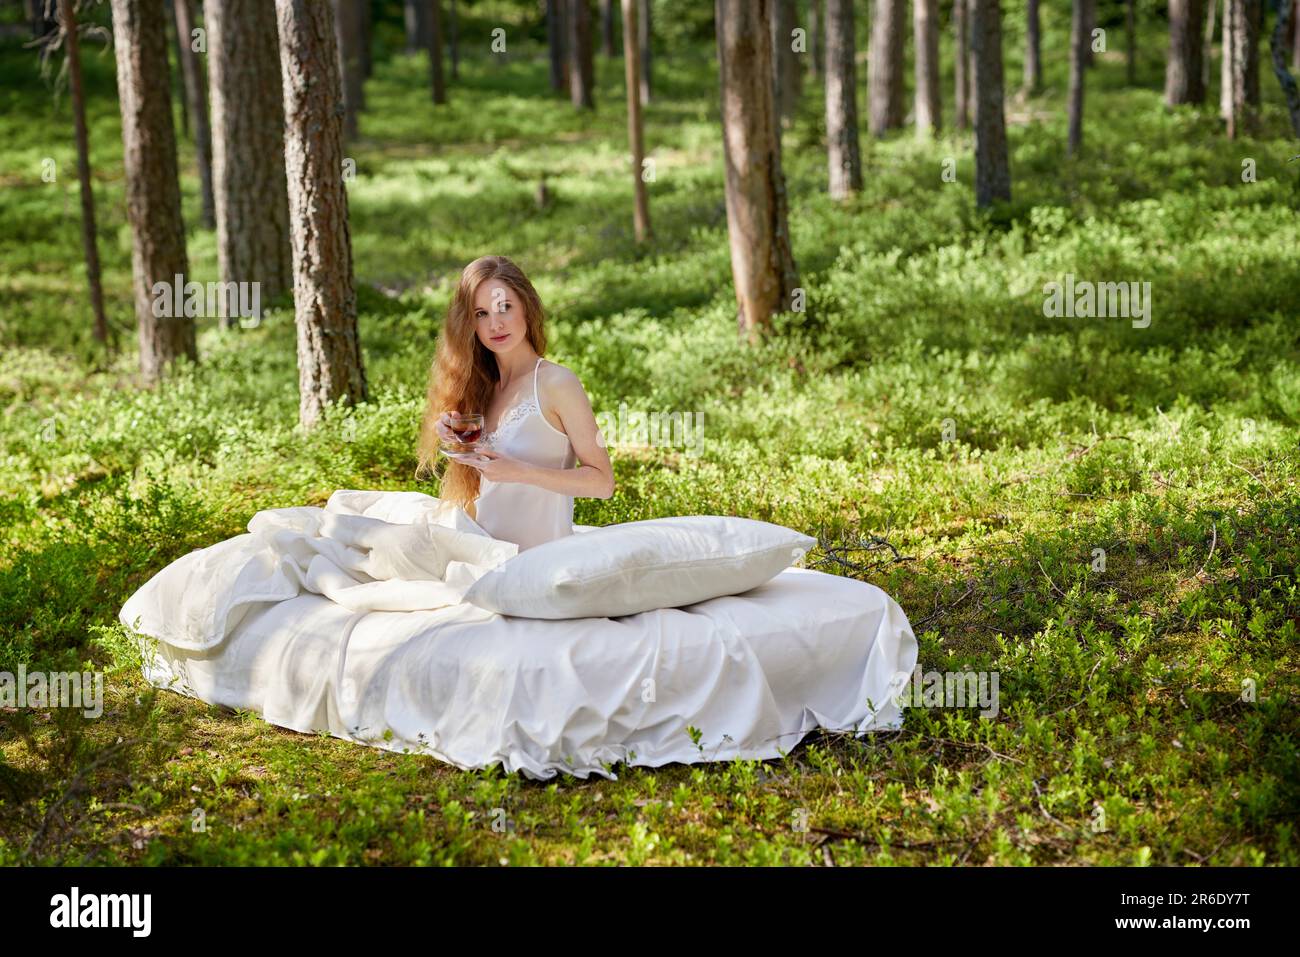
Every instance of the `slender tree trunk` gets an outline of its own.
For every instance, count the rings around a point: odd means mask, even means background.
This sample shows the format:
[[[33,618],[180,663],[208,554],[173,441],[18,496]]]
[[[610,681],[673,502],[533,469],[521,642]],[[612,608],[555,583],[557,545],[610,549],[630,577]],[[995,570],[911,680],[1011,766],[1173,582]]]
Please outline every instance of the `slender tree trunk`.
[[[815,81],[821,78],[823,67],[823,52],[821,36],[822,25],[822,16],[821,12],[822,0],[808,0],[808,14],[807,37],[809,55],[807,67],[808,76]]]
[[[839,201],[862,189],[863,184],[861,167],[856,90],[856,51],[853,0],[825,0],[826,19],[825,92],[829,177],[829,195]]]
[[[359,10],[360,0],[332,0],[334,28],[336,33],[335,42],[339,57],[339,71],[342,77],[342,101],[345,114],[344,128],[346,140],[355,140],[359,134],[359,114],[364,108],[364,82],[360,49],[361,37]]]
[[[1082,142],[1082,129],[1085,79],[1084,50],[1090,41],[1087,31],[1087,10],[1088,0],[1073,0],[1071,26],[1069,64],[1068,113],[1068,154],[1073,155],[1079,152]]]
[[[428,8],[425,0],[404,0],[404,19],[406,42],[406,52],[411,55],[428,49]]]
[[[205,18],[208,30],[211,102],[214,137],[214,178],[217,212],[217,249],[221,282],[257,282],[265,299],[292,288],[293,281],[284,146],[284,108],[275,9],[264,0],[206,0]],[[234,326],[229,316],[222,316],[222,328]]]
[[[434,104],[443,104],[447,103],[442,50],[442,27],[441,0],[425,0],[428,4],[429,42],[428,50],[430,63],[432,96]]]
[[[652,99],[652,41],[653,35],[652,8],[649,0],[639,0],[638,19],[638,31],[639,53],[641,65],[640,92],[642,107],[648,106]]]
[[[1126,32],[1126,83],[1131,86],[1136,85],[1136,31],[1137,27],[1136,14],[1136,5],[1135,0],[1126,0],[1125,12]]]
[[[566,39],[567,29],[565,11],[567,0],[546,0],[546,14],[551,83],[552,89],[557,92],[566,89],[568,81]]]
[[[1167,62],[1164,98],[1167,106],[1202,103],[1205,98],[1201,60],[1203,54],[1200,31],[1203,20],[1204,0],[1169,0],[1169,15],[1170,44]]]
[[[614,32],[613,0],[600,0],[602,55],[608,59],[612,59],[615,55],[614,44],[615,40]]]
[[[961,131],[969,126],[970,93],[969,22],[969,6],[967,0],[954,0],[953,9],[953,16],[955,40],[954,67],[955,88],[954,117],[954,126]]]
[[[1026,41],[1026,51],[1024,65],[1024,92],[1031,94],[1037,91],[1041,85],[1041,53],[1039,0],[1027,0],[1026,7],[1027,18]]]
[[[358,331],[347,195],[343,179],[343,129],[337,107],[343,96],[331,6],[317,0],[275,0],[278,28],[285,120],[285,152],[292,237],[301,427],[310,429],[319,419],[327,401],[355,404],[367,400],[368,392]]]
[[[1094,63],[1094,54],[1092,46],[1092,32],[1095,26],[1095,0],[1084,0],[1084,23],[1085,27],[1084,34],[1086,41],[1084,48],[1084,62],[1086,67],[1092,67]]]
[[[594,109],[594,64],[591,28],[590,0],[568,0],[568,38],[570,89],[570,98],[573,105],[580,109]]]
[[[459,79],[459,30],[457,6],[457,0],[450,0],[449,15],[449,42],[451,65],[451,77],[454,81]]]
[[[939,54],[939,36],[937,0],[914,0],[913,8],[915,47],[914,63],[916,128],[919,137],[931,137],[942,128],[941,108]]]
[[[776,0],[772,25],[775,94],[782,128],[787,128],[793,123],[802,91],[802,80],[803,72],[798,61],[799,54],[793,49],[793,31],[798,24],[796,0]]]
[[[971,11],[971,40],[974,68],[976,198],[978,207],[986,207],[999,200],[1009,201],[1011,197],[1011,181],[1005,125],[1000,0],[974,0]]]
[[[883,136],[888,130],[902,127],[905,111],[903,73],[905,27],[906,21],[906,0],[876,0],[868,61],[869,129],[874,136]]]
[[[1255,131],[1259,101],[1258,35],[1262,8],[1260,0],[1226,0],[1224,26],[1225,69],[1226,81],[1227,135],[1232,140],[1243,134],[1250,135]]]
[[[77,164],[80,189],[83,250],[86,266],[87,279],[94,318],[94,339],[106,346],[116,347],[116,334],[110,344],[109,329],[105,314],[97,243],[95,210],[90,171],[87,125],[85,115],[85,100],[79,50],[78,29],[73,2],[65,0],[59,6],[58,12],[63,30],[77,150]]]
[[[1270,49],[1273,70],[1283,90],[1294,135],[1300,139],[1300,90],[1295,79],[1287,69],[1286,54],[1289,32],[1294,30],[1300,18],[1300,11],[1297,11],[1295,0],[1280,0],[1278,16],[1271,38]]]
[[[192,0],[173,0],[176,32],[180,42],[181,67],[188,112],[192,115],[201,193],[201,224],[208,229],[215,228],[215,210],[212,177],[212,147],[206,90],[202,68],[193,47],[192,31],[194,26]]]
[[[773,93],[770,33],[774,0],[714,0],[720,81],[728,226],[739,334],[752,344],[769,328],[773,313],[790,310],[799,280],[791,249],[787,220],[787,203]]]
[[[650,226],[647,191],[644,176],[644,140],[639,85],[640,68],[637,35],[638,12],[636,0],[621,0],[629,139],[634,180],[634,229],[635,239],[638,244],[644,243],[650,236]]]
[[[1220,116],[1228,122],[1232,114],[1233,92],[1234,82],[1233,78],[1235,47],[1234,33],[1235,21],[1234,0],[1223,0],[1223,11],[1221,31]]]
[[[1292,11],[1293,46],[1292,59],[1293,69],[1300,70],[1300,10],[1297,10],[1293,2]]]
[[[184,226],[182,218],[166,50],[165,15],[162,0],[112,0],[112,16],[124,153],[126,208],[132,234],[133,289],[139,336],[141,373],[148,384],[157,382],[171,363],[182,357],[198,361],[193,317],[154,315],[155,285],[167,290],[188,272]]]

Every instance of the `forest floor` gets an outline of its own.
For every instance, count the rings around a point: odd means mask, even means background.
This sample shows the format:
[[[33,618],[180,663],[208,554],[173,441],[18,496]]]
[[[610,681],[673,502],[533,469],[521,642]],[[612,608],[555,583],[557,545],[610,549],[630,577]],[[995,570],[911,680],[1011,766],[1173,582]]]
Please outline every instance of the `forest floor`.
[[[447,107],[433,110],[421,58],[377,59],[349,189],[363,347],[373,401],[300,434],[292,307],[275,302],[260,326],[226,333],[202,322],[199,361],[153,391],[136,384],[120,133],[110,55],[87,53],[91,143],[108,306],[129,351],[107,361],[91,341],[69,109],[37,77],[33,54],[11,40],[0,48],[0,405],[4,410],[0,481],[0,669],[104,670],[105,714],[92,722],[70,709],[0,711],[0,863],[1240,864],[1300,864],[1297,682],[1300,546],[1300,165],[1270,73],[1260,135],[1231,143],[1213,109],[1166,112],[1160,100],[1163,35],[1143,36],[1138,88],[1125,88],[1123,62],[1107,53],[1089,73],[1083,156],[1065,159],[1063,30],[1054,20],[1045,32],[1046,89],[1010,108],[1014,203],[986,217],[973,208],[971,136],[863,138],[866,189],[843,206],[827,199],[821,94],[811,87],[783,146],[794,252],[808,301],[756,349],[736,343],[714,69],[708,48],[656,58],[658,90],[647,114],[653,242],[638,250],[632,236],[620,63],[600,60],[596,114],[583,116],[549,93],[541,52],[492,61],[467,56]],[[335,488],[416,489],[414,443],[436,334],[458,269],[486,252],[513,256],[532,277],[550,313],[548,356],[579,374],[598,410],[703,412],[706,441],[698,456],[667,448],[615,449],[616,496],[577,502],[575,521],[591,525],[694,512],[752,516],[818,534],[853,566],[814,550],[810,565],[875,582],[900,601],[917,631],[924,670],[997,672],[1001,707],[989,720],[969,708],[913,707],[895,734],[813,733],[781,760],[614,769],[619,779],[533,781],[298,733],[145,684],[137,646],[115,617],[133,590],[175,557],[240,533],[256,510],[324,502]],[[1149,281],[1150,320],[1045,316],[1044,283]],[[192,140],[180,152],[192,278],[216,279],[215,234],[200,227]],[[533,195],[543,173],[554,199],[539,213]],[[41,180],[43,159],[55,159],[56,181]],[[1012,40],[1005,75],[1021,75]]]

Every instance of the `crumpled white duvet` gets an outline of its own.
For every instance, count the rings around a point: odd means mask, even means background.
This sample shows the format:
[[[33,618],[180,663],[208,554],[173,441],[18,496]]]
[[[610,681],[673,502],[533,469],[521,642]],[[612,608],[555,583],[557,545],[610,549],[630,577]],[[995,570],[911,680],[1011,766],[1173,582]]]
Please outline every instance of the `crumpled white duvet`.
[[[647,765],[782,756],[815,727],[863,732],[901,727],[902,715],[894,697],[911,678],[918,646],[899,605],[874,585],[802,568],[790,568],[759,588],[690,605],[613,618],[546,620],[499,615],[460,600],[477,577],[517,554],[517,545],[492,538],[457,506],[417,492],[338,490],[323,508],[304,506],[259,511],[243,534],[180,557],[147,581],[122,607],[119,620],[149,640],[143,673],[148,681],[212,703],[254,710],[270,723],[302,732],[320,732],[396,751],[424,752],[465,770],[500,765],[539,780],[561,772],[615,778],[612,764]]]

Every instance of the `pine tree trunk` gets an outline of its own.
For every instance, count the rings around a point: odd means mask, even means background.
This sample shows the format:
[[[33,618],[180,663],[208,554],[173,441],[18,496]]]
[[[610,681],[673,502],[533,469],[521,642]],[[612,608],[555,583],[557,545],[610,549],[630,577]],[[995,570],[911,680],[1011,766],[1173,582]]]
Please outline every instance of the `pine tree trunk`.
[[[1084,48],[1090,43],[1087,31],[1087,10],[1088,0],[1073,0],[1072,10],[1069,61],[1068,112],[1068,139],[1067,152],[1071,155],[1077,154],[1082,144],[1082,129],[1085,77]]]
[[[567,88],[567,60],[566,39],[567,29],[565,11],[567,0],[546,0],[546,15],[551,86],[554,91],[559,92]]]
[[[1167,106],[1202,103],[1205,98],[1201,58],[1203,53],[1200,29],[1204,16],[1204,0],[1169,0],[1169,15],[1170,44],[1167,61],[1164,98]]]
[[[798,24],[796,0],[776,0],[772,25],[775,94],[782,128],[787,128],[793,123],[802,91],[802,80],[803,72],[798,61],[799,54],[793,49],[793,31]]]
[[[355,140],[359,134],[359,114],[364,108],[364,80],[361,61],[361,31],[359,22],[360,0],[332,0],[335,42],[339,58],[339,72],[342,78],[342,102],[345,114],[344,135],[348,141]]]
[[[1226,88],[1220,104],[1227,109],[1227,136],[1233,140],[1243,134],[1250,135],[1255,132],[1259,102],[1259,73],[1258,36],[1262,12],[1261,0],[1226,0],[1224,25],[1225,73]]]
[[[165,15],[162,0],[113,0],[111,5],[124,152],[126,208],[132,234],[132,261],[134,302],[138,325],[141,373],[147,383],[157,383],[168,365],[182,357],[198,361],[193,317],[154,315],[155,284],[162,283],[167,290],[188,272],[184,227],[182,218],[166,50]]]
[[[1095,26],[1095,0],[1084,0],[1084,35],[1086,39],[1084,50],[1084,62],[1086,67],[1092,67],[1094,63],[1094,54],[1092,46],[1092,32]]]
[[[411,55],[428,49],[428,8],[425,0],[404,0],[404,20],[406,44],[406,52]]]
[[[569,29],[568,38],[570,88],[570,98],[573,105],[580,109],[594,109],[594,61],[591,28],[590,0],[568,0],[567,19]]]
[[[942,128],[941,109],[939,52],[939,37],[937,0],[914,0],[913,10],[915,46],[914,62],[916,127],[919,137],[930,137]]]
[[[976,206],[984,208],[999,200],[1009,201],[1011,197],[1011,182],[1005,125],[1000,0],[974,0],[971,10],[971,37],[975,115]]]
[[[1031,95],[1041,87],[1041,34],[1039,0],[1027,0],[1026,7],[1027,18],[1026,41],[1026,51],[1024,65],[1024,90]]]
[[[853,0],[825,0],[826,20],[825,91],[829,178],[829,194],[833,199],[840,200],[863,188],[856,96],[856,54]]]
[[[205,18],[208,31],[210,80],[214,142],[214,177],[217,211],[217,249],[221,282],[259,282],[263,300],[292,289],[293,279],[284,152],[284,113],[275,9],[263,0],[206,0]],[[226,316],[222,318],[223,329],[233,325]]]
[[[728,228],[734,282],[738,306],[737,323],[740,336],[753,344],[768,329],[774,313],[791,309],[798,277],[790,246],[786,196],[773,91],[770,35],[774,0],[714,0],[720,81]]]
[[[969,6],[967,0],[953,0],[953,19],[955,39],[954,62],[955,95],[954,110],[954,125],[959,131],[969,127],[970,92],[969,23]]]
[[[638,86],[640,71],[637,26],[638,19],[637,0],[621,0],[628,124],[634,183],[634,233],[637,244],[645,242],[650,237],[650,226],[647,191],[643,174],[644,150],[643,124]]]
[[[181,121],[181,129],[184,136],[187,140],[191,134],[189,115],[188,97],[183,88],[184,81],[182,75],[182,93],[178,99],[180,107]],[[171,6],[174,0],[167,0],[168,8],[172,18],[172,30],[174,42],[174,52],[178,70],[180,70],[183,56],[181,50],[182,39],[176,29],[175,13]],[[28,0],[28,2],[40,6],[44,0]]]
[[[612,59],[615,54],[614,46],[615,38],[613,8],[613,0],[600,0],[602,51],[602,55],[608,59]]]
[[[1216,10],[1218,6],[1218,0],[1208,0],[1207,7],[1208,11],[1204,33],[1204,40],[1201,56],[1201,78],[1202,88],[1207,94],[1210,87],[1210,70],[1213,58],[1213,48],[1216,29]]]
[[[822,41],[821,37],[822,29],[822,17],[821,10],[822,0],[808,0],[807,21],[807,38],[809,55],[807,69],[809,77],[815,81],[820,79],[824,66]]]
[[[429,26],[429,44],[428,48],[433,102],[438,105],[447,103],[442,50],[442,17],[440,0],[426,0],[428,7],[427,15]]]
[[[200,184],[201,206],[201,223],[206,228],[215,228],[215,207],[212,176],[212,149],[206,87],[201,65],[192,45],[194,21],[192,0],[173,0],[173,10],[180,51],[180,61],[188,113],[192,116]]]
[[[1300,139],[1300,90],[1295,79],[1288,70],[1286,59],[1291,32],[1300,16],[1295,0],[1280,0],[1278,15],[1270,41],[1270,51],[1273,70],[1283,90],[1294,136]]]
[[[640,92],[642,107],[648,106],[652,99],[652,39],[653,35],[652,8],[649,0],[639,0],[638,19],[638,31],[639,53],[641,65]]]
[[[1233,102],[1235,42],[1234,38],[1235,20],[1234,0],[1223,0],[1223,11],[1221,31],[1220,94],[1220,115],[1225,121],[1229,121],[1233,111]]]
[[[109,347],[109,329],[105,314],[97,243],[95,209],[90,172],[84,89],[79,50],[78,28],[73,2],[65,0],[58,8],[64,39],[77,149],[77,164],[80,189],[83,250],[86,265],[87,279],[94,318],[94,339]],[[114,334],[112,345],[115,352],[116,338]]]
[[[869,129],[874,136],[882,136],[889,130],[902,127],[904,117],[903,57],[906,19],[906,0],[876,0],[868,63]]]
[[[343,95],[331,6],[317,0],[275,0],[285,112],[285,151],[294,269],[294,290],[300,394],[300,425],[309,429],[319,420],[326,402],[356,403],[367,400],[368,394],[358,330],[347,198],[343,177],[343,129],[338,107]]]

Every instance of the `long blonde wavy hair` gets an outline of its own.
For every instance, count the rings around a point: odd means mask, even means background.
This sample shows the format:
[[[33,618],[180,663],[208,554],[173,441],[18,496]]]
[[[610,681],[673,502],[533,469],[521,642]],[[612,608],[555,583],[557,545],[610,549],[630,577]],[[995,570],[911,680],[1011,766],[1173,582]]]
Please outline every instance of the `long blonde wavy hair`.
[[[451,300],[432,363],[418,445],[417,480],[431,474],[441,474],[439,497],[469,509],[479,494],[479,469],[439,456],[436,422],[443,411],[486,412],[500,379],[495,355],[477,338],[474,302],[481,283],[495,279],[511,288],[525,312],[527,338],[538,355],[545,354],[545,311],[535,288],[519,267],[507,257],[491,255],[476,259],[464,268]],[[438,465],[444,465],[446,470],[439,472]]]

